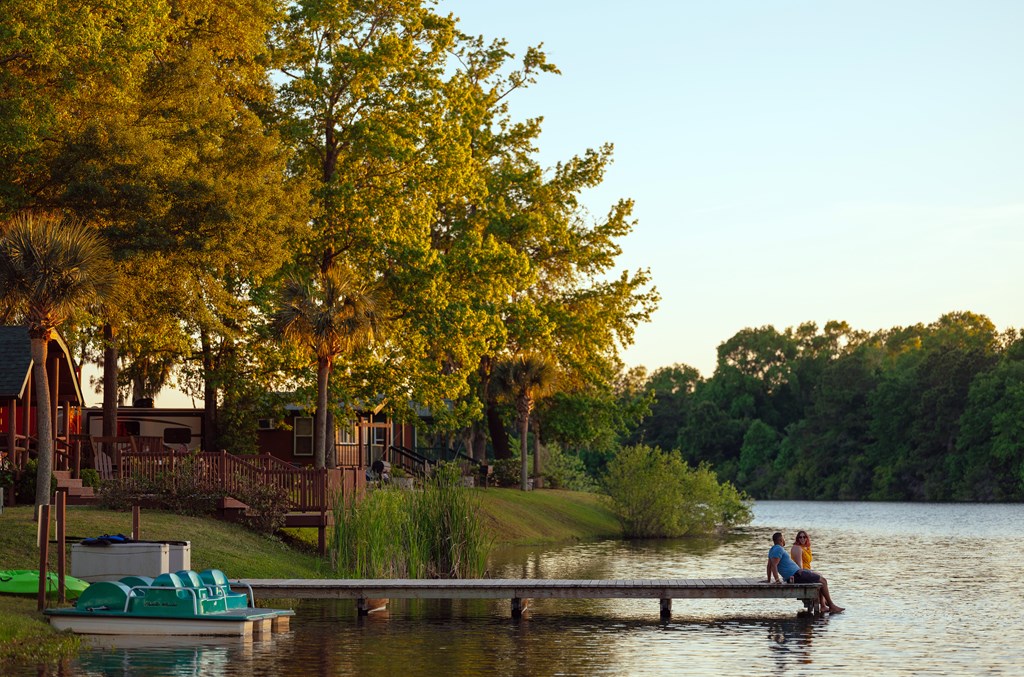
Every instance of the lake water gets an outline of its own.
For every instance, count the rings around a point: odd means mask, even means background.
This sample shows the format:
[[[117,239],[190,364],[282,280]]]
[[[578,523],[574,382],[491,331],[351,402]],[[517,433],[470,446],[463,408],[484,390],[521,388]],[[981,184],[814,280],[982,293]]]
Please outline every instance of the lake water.
[[[893,675],[1024,674],[1024,505],[930,505],[887,503],[759,502],[752,525],[721,541],[605,542],[504,550],[492,557],[491,577],[584,578],[689,578],[763,576],[771,532],[781,529],[790,541],[798,528],[812,533],[816,568],[828,577],[835,601],[848,609],[844,614],[808,619],[796,617],[802,605],[794,600],[675,600],[671,622],[660,621],[657,600],[537,600],[522,621],[511,620],[509,601],[393,601],[388,612],[359,619],[351,601],[295,601],[291,632],[256,641],[190,640],[115,640],[116,648],[94,648],[52,675],[200,675],[204,677],[261,675],[332,676],[345,675],[672,675],[866,674]]]

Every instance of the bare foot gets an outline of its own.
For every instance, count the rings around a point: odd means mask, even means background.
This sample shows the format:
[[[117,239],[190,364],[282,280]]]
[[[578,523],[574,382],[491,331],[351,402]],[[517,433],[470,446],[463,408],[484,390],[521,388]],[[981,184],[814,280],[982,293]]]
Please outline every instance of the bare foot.
[[[845,608],[837,606],[838,605],[831,605],[828,609],[829,613],[834,614],[842,613],[845,609]]]

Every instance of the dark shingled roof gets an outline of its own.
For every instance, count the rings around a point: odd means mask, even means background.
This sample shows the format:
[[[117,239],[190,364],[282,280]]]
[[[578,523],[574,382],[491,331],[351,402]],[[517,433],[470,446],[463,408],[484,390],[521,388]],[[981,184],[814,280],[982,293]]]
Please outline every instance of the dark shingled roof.
[[[0,326],[0,399],[22,399],[32,364],[31,353],[31,346],[27,328],[23,326]],[[67,347],[56,334],[47,348],[51,355],[55,350],[63,354],[58,373],[60,386],[58,396],[60,401],[69,401],[76,404],[81,404],[83,399],[77,376],[73,367]]]

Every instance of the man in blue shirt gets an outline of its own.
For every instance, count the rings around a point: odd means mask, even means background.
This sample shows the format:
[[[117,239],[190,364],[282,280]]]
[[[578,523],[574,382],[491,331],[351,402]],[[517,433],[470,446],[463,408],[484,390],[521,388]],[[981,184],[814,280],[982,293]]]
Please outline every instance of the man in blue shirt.
[[[841,613],[845,609],[836,605],[831,599],[826,578],[814,571],[800,568],[793,560],[785,548],[785,538],[781,532],[775,532],[772,537],[773,545],[768,552],[767,577],[766,583],[772,583],[773,579],[777,583],[785,582],[802,584],[811,583],[820,583],[819,596],[820,609],[833,613]]]

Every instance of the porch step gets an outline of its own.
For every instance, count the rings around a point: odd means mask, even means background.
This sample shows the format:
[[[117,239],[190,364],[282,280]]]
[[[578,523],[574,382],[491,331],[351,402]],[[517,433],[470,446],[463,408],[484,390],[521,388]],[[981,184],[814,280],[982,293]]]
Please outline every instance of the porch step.
[[[333,512],[328,512],[324,514],[318,513],[288,513],[285,517],[285,527],[290,528],[299,528],[322,527],[332,526],[334,522],[333,516]]]
[[[67,498],[67,505],[85,506],[96,505],[98,504],[98,497],[91,494],[87,495],[75,495],[69,494]]]
[[[53,471],[57,484],[57,488],[67,491],[67,503],[70,505],[91,505],[97,503],[97,499],[93,487],[84,487],[81,479],[75,479],[71,477],[71,471],[65,470]]]

